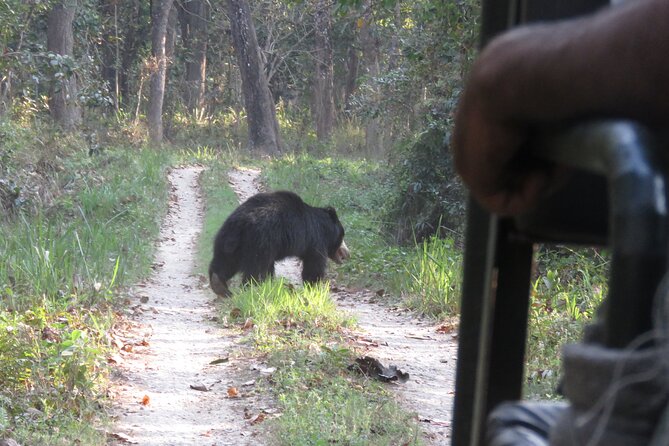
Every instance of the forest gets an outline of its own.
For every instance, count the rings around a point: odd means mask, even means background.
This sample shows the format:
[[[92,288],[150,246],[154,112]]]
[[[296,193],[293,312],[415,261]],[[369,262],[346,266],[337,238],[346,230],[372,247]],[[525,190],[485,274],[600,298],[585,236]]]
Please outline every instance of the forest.
[[[181,144],[195,140],[199,145],[218,150],[222,148],[247,149],[262,156],[302,150],[313,153],[334,152],[385,159],[398,168],[405,195],[398,204],[401,214],[412,214],[411,222],[399,217],[398,237],[408,240],[416,229],[420,238],[434,231],[440,220],[448,226],[457,227],[461,190],[450,167],[449,157],[442,154],[456,97],[476,46],[478,6],[474,0],[404,2],[399,0],[281,1],[274,2],[160,1],[136,1],[4,1],[0,7],[0,17],[5,25],[1,38],[3,50],[0,106],[6,119],[55,123],[64,132],[78,132],[97,147],[122,130],[141,140],[145,135],[151,143]],[[437,160],[437,166],[424,160]]]
[[[230,170],[258,168],[262,188],[294,190],[315,206],[335,205],[345,227],[352,258],[332,270],[330,287],[296,290],[279,282],[242,289],[216,310],[223,325],[251,335],[245,341],[278,372],[264,382],[283,415],[266,423],[271,444],[332,444],[346,438],[341,444],[432,444],[413,417],[394,403],[389,389],[351,375],[347,366],[361,351],[348,342],[351,322],[332,308],[330,295],[349,289],[449,326],[457,318],[466,195],[454,171],[448,149],[454,109],[478,43],[480,1],[469,0],[0,0],[0,288],[0,438],[28,445],[133,444],[111,428],[115,369],[127,355],[147,345],[122,341],[122,329],[149,298],[137,295],[134,287],[162,266],[153,259],[161,220],[171,212],[175,192],[165,178],[176,166],[203,166],[204,224],[194,267],[203,278],[211,253],[211,237],[238,201],[228,184]],[[540,250],[538,276],[533,279],[527,386],[531,395],[555,398],[559,343],[575,337],[605,293],[606,256],[598,252]]]

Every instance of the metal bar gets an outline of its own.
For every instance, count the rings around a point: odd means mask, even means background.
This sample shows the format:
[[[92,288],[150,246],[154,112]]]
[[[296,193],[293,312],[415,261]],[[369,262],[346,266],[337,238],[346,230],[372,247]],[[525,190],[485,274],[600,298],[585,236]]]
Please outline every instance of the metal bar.
[[[487,380],[488,343],[491,312],[491,287],[494,253],[497,237],[497,219],[479,206],[474,200],[470,199],[468,206],[466,243],[463,267],[463,280],[458,345],[452,440],[453,446],[476,446],[483,430],[485,397],[486,391],[482,387]]]
[[[501,402],[521,399],[522,394],[529,301],[533,253],[533,243],[513,236],[512,221],[500,221],[499,235],[496,255],[497,283],[494,301],[494,313],[489,352],[490,358],[488,366],[489,370],[486,387],[488,391],[484,415],[488,414]]]
[[[605,176],[608,182],[610,210],[609,218],[610,236],[609,245],[613,248],[608,300],[605,310],[605,342],[610,347],[623,348],[639,335],[652,329],[651,316],[655,290],[667,267],[667,253],[669,246],[669,218],[667,208],[667,188],[666,165],[659,155],[657,144],[649,131],[635,123],[626,121],[600,121],[579,125],[565,131],[546,133],[533,144],[535,155],[565,165],[579,168]]]

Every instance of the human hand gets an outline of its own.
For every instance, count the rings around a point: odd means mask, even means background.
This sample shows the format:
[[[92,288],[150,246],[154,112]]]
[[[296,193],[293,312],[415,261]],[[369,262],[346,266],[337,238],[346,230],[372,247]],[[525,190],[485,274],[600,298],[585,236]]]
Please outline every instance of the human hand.
[[[541,48],[536,45],[538,35],[547,32],[542,26],[515,30],[493,41],[482,53],[472,68],[467,86],[461,97],[456,114],[455,126],[452,143],[456,168],[472,194],[480,203],[493,212],[504,215],[516,214],[525,210],[533,205],[550,182],[552,172],[544,167],[528,166],[522,159],[523,155],[522,148],[528,141],[534,125],[533,119],[527,111],[533,108],[529,105],[531,92],[527,82],[535,82],[530,71],[534,69],[531,58],[540,56]],[[545,117],[546,113],[535,109],[538,117]]]

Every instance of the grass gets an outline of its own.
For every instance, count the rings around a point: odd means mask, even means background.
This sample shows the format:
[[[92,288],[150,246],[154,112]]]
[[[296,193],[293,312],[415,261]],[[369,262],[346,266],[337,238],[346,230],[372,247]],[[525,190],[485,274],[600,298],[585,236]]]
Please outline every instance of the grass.
[[[593,319],[598,308],[607,292],[608,255],[597,250],[588,248],[575,249],[568,247],[542,247],[537,254],[538,269],[531,292],[530,317],[528,333],[525,396],[531,399],[557,399],[556,389],[559,383],[561,365],[561,348],[564,343],[580,341],[585,325]]]
[[[400,288],[405,296],[407,306],[421,313],[439,317],[446,317],[458,314],[459,310],[462,275],[462,253],[455,247],[452,239],[443,239],[433,236],[419,244],[417,248],[407,260],[406,273],[400,276]]]
[[[372,445],[420,444],[418,427],[415,420],[398,406],[386,387],[366,379],[348,368],[357,355],[349,348],[341,330],[352,325],[354,321],[341,315],[330,297],[328,283],[296,288],[289,286],[281,278],[242,288],[228,301],[223,310],[224,316],[246,325],[253,324],[251,339],[258,350],[267,356],[268,365],[276,367],[271,379],[271,390],[283,415],[269,422],[273,445],[325,445],[329,444]]]
[[[21,130],[4,123],[6,139],[2,148],[3,163],[0,167],[0,178],[15,184],[19,197],[15,204],[0,220],[0,335],[0,437],[10,436],[22,444],[74,445],[106,445],[106,438],[99,428],[106,423],[102,410],[108,371],[106,360],[109,350],[107,333],[114,320],[114,302],[120,290],[148,273],[160,219],[166,208],[167,189],[164,171],[171,156],[152,150],[132,150],[123,146],[108,146],[98,154],[89,157],[85,144],[75,137],[46,133],[40,138]],[[35,140],[47,143],[35,146]]]

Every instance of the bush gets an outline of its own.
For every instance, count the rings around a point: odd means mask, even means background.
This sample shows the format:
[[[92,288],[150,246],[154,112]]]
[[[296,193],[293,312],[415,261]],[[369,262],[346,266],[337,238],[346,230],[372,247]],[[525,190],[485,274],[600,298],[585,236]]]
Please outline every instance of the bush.
[[[454,170],[450,155],[446,151],[448,136],[444,130],[437,128],[429,128],[421,134],[401,154],[402,160],[395,164],[394,175],[397,179],[396,197],[387,210],[388,218],[384,219],[395,226],[391,230],[398,242],[421,241],[432,234],[460,233],[464,224],[464,189]]]

